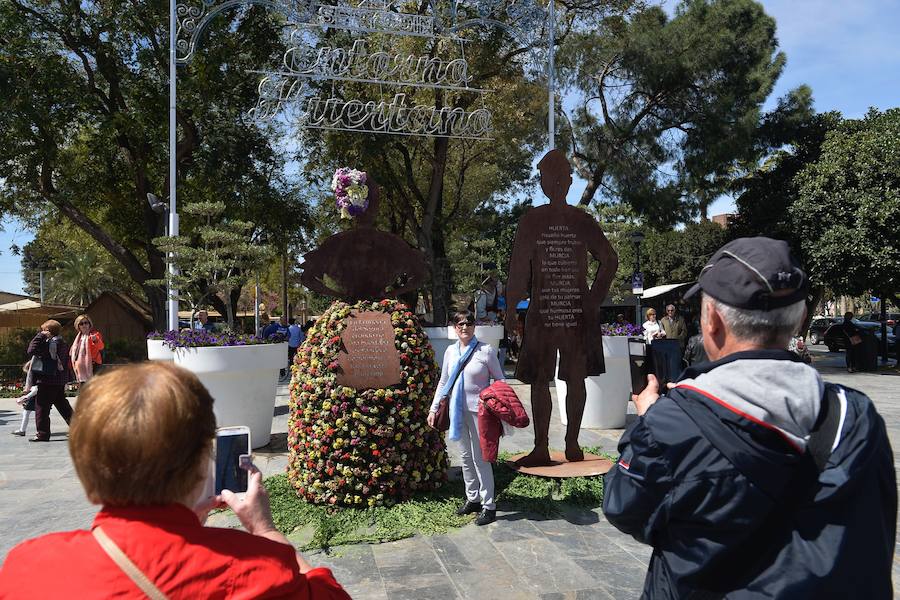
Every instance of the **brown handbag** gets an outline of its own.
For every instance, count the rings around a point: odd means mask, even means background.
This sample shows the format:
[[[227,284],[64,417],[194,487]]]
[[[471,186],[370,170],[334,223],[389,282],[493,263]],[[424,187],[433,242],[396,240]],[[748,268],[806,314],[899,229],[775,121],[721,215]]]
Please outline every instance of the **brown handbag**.
[[[444,394],[440,400],[435,415],[433,427],[439,431],[448,431],[450,427],[450,398],[448,394]],[[462,372],[474,353],[474,349],[469,354],[456,374],[449,388],[452,391],[457,379]]]

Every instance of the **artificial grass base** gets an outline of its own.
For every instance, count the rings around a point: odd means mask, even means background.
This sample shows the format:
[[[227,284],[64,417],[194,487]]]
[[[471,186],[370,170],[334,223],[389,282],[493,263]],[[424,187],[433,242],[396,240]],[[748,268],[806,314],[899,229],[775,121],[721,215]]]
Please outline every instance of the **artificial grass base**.
[[[276,475],[265,480],[270,499],[275,526],[304,550],[327,548],[345,544],[389,542],[417,535],[438,535],[469,524],[475,515],[459,516],[455,513],[464,498],[464,484],[458,480],[450,481],[438,490],[417,494],[409,500],[390,507],[378,507],[361,509],[321,506],[308,503],[298,498],[285,475]],[[519,474],[507,467],[504,462],[512,455],[503,452],[494,470],[498,509],[506,511],[517,511],[547,516],[562,514],[567,505],[589,510],[601,506],[603,494],[603,476],[582,477],[559,480]],[[600,454],[599,448],[584,448],[585,452]]]

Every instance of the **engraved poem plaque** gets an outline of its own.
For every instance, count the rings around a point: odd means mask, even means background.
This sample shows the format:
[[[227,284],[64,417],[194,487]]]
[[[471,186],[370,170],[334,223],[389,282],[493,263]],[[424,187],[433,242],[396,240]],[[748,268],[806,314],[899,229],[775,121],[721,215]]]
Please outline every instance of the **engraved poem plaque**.
[[[399,383],[401,379],[400,358],[395,346],[395,336],[390,314],[374,311],[354,311],[348,317],[348,323],[341,335],[343,347],[338,358],[340,369],[336,380],[337,384],[357,389],[376,388],[385,388]]]
[[[537,299],[544,328],[571,328],[579,326],[581,322],[585,274],[585,265],[578,258],[584,254],[584,243],[568,224],[548,225],[536,241],[540,263],[539,268],[543,276]]]

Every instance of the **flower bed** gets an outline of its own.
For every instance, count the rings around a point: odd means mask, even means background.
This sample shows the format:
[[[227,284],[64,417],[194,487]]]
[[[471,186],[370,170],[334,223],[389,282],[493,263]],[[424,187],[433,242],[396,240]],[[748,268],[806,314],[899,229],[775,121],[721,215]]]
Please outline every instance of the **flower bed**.
[[[239,334],[228,331],[222,332],[212,332],[202,329],[184,329],[182,330],[172,330],[164,332],[153,332],[147,335],[147,339],[153,341],[160,341],[172,350],[179,348],[202,347],[221,347],[242,346],[273,343],[282,343],[286,341],[285,335],[273,334],[265,338],[250,334]]]
[[[351,305],[341,301],[335,301],[310,330],[296,356],[290,388],[289,453],[288,477],[298,495],[311,503],[358,507],[390,505],[408,498],[415,492],[437,489],[445,482],[448,462],[442,435],[427,426],[426,421],[438,374],[428,339],[415,317],[405,305],[394,300],[383,300],[379,302],[363,301]],[[342,333],[352,309],[363,311],[378,311],[390,314],[395,334],[395,347],[400,354],[401,384],[382,389],[355,389],[335,384]]]

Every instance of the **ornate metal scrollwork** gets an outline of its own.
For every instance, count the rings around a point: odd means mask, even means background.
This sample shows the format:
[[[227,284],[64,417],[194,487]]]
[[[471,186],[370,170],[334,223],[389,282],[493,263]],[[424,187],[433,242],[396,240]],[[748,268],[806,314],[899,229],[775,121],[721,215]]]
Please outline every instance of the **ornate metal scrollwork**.
[[[305,22],[309,20],[310,16],[316,5],[314,0],[198,0],[200,2],[178,3],[175,9],[177,22],[176,35],[176,62],[181,65],[191,61],[197,46],[199,38],[210,21],[221,12],[233,7],[252,5],[261,5],[272,9],[283,14],[291,22]]]

